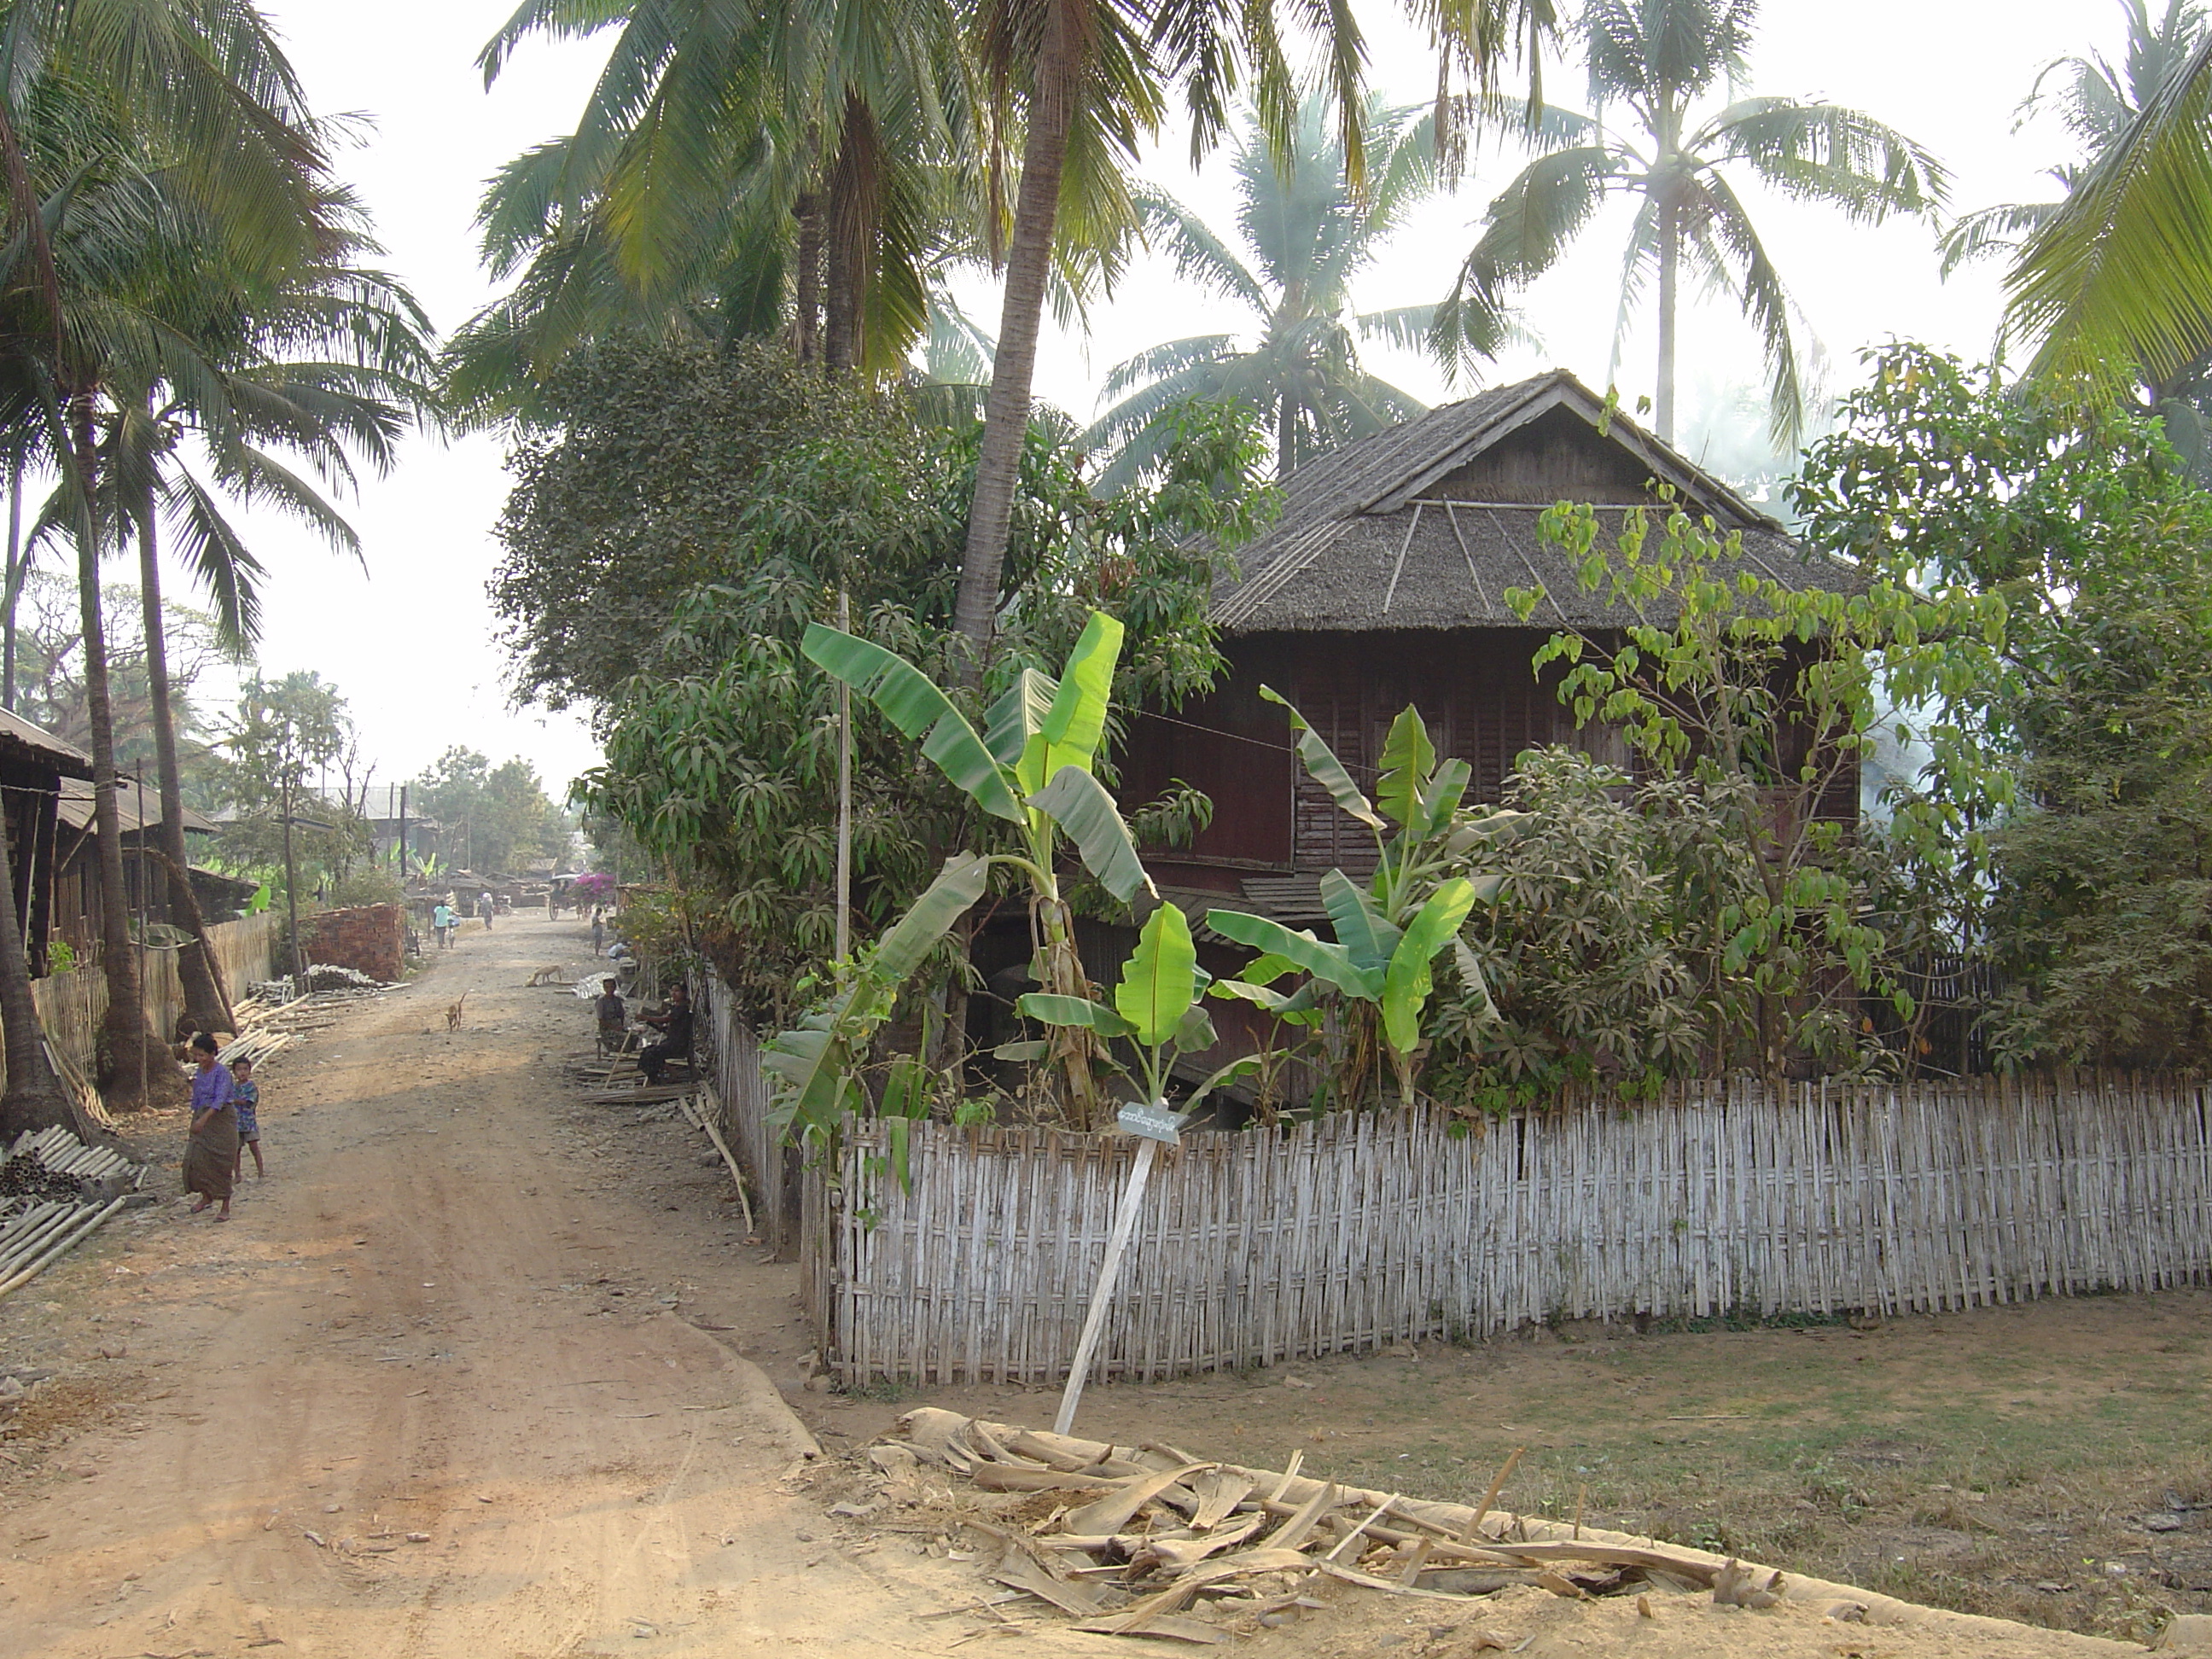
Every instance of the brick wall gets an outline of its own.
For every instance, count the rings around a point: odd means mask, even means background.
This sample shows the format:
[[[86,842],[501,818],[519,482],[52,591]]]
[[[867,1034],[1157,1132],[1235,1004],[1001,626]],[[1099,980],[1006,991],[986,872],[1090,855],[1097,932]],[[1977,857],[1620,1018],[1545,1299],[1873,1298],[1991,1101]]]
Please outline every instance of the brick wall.
[[[308,963],[348,967],[382,981],[396,981],[404,975],[404,920],[402,908],[392,903],[325,911],[300,923]]]

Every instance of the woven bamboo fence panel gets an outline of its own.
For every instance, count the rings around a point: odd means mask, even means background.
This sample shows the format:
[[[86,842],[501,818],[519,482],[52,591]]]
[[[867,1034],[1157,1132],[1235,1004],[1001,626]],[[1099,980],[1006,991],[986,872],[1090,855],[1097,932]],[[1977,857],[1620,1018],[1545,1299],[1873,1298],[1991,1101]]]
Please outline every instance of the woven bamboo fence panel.
[[[758,1037],[719,978],[704,974],[695,978],[693,993],[708,1049],[702,1062],[715,1087],[720,1114],[719,1126],[747,1175],[757,1224],[763,1236],[780,1245],[795,1244],[800,1230],[799,1184],[784,1177],[790,1154],[771,1118],[769,1090],[760,1069]]]
[[[1155,1170],[1109,1324],[1099,1375],[1142,1380],[1574,1318],[1945,1310],[2104,1289],[2146,1291],[2212,1279],[2212,1090],[2196,1079],[2070,1076],[1891,1089],[1708,1084],[1630,1108],[1590,1101],[1521,1114],[1463,1136],[1440,1113],[1346,1115],[1279,1133],[1194,1133]],[[907,1186],[890,1170],[884,1128],[867,1122],[848,1135],[840,1187],[815,1183],[817,1316],[843,1379],[1041,1382],[1065,1376],[1134,1142],[1032,1130],[912,1129]]]
[[[94,1075],[98,1028],[108,1006],[106,976],[98,964],[89,964],[33,981],[33,996],[49,1038],[88,1077]],[[209,927],[208,936],[233,997],[243,996],[247,982],[268,980],[273,975],[282,935],[282,918],[271,911]],[[143,1001],[150,1026],[167,1040],[185,1006],[174,948],[148,948],[140,953]]]

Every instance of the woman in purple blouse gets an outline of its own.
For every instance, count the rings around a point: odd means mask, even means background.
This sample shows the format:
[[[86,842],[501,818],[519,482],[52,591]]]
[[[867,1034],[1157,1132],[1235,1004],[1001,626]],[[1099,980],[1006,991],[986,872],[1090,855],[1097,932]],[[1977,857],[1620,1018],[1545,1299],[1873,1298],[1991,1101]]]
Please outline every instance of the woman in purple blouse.
[[[220,1203],[216,1221],[228,1221],[234,1171],[240,1152],[239,1123],[233,1101],[233,1074],[216,1061],[219,1046],[213,1036],[202,1031],[192,1039],[193,1056],[198,1068],[191,1086],[191,1121],[183,1170],[185,1191],[199,1196],[191,1211],[197,1215],[213,1203]]]

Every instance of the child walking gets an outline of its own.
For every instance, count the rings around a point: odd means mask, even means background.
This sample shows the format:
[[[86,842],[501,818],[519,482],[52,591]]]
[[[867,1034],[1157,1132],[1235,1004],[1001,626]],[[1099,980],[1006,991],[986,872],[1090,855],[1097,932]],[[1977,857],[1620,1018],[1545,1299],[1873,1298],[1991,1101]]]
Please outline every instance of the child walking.
[[[255,1164],[257,1182],[266,1177],[258,1123],[258,1088],[252,1077],[252,1060],[243,1055],[230,1064],[234,1079],[231,1101],[236,1110],[240,1149],[234,1160],[234,1181],[242,1170],[244,1153],[250,1149]]]

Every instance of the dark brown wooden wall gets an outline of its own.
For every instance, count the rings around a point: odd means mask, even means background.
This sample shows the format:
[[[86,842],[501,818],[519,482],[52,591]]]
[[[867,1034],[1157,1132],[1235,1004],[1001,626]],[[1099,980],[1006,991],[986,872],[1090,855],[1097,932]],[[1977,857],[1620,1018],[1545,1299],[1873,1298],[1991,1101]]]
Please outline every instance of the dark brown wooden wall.
[[[1169,717],[1142,715],[1134,724],[1124,769],[1124,798],[1134,804],[1152,799],[1178,777],[1206,791],[1215,803],[1215,820],[1182,859],[1227,868],[1361,872],[1373,866],[1372,839],[1297,765],[1286,714],[1257,694],[1263,683],[1288,697],[1370,791],[1389,726],[1408,703],[1419,707],[1439,754],[1467,760],[1475,774],[1470,800],[1495,801],[1506,775],[1523,750],[1572,742],[1618,763],[1625,758],[1618,738],[1604,732],[1577,737],[1570,714],[1531,671],[1531,659],[1549,634],[1542,629],[1474,629],[1449,633],[1427,630],[1353,635],[1307,633],[1257,635],[1224,642],[1231,666],[1219,690]]]
[[[1580,416],[1563,409],[1555,409],[1509,434],[1468,463],[1421,492],[1430,498],[1549,505],[1564,498],[1615,504],[1651,499],[1650,471],[1632,454],[1595,432]]]

